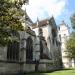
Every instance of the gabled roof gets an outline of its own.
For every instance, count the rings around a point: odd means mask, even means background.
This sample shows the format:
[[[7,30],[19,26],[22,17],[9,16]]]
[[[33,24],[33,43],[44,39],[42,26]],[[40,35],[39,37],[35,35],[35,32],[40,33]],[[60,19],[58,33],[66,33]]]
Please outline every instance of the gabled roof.
[[[38,24],[37,26],[37,22],[32,25],[33,30],[34,29],[40,27],[45,26],[49,24],[50,25],[55,29],[57,28],[56,23],[54,19],[54,17],[49,18],[51,19],[46,19],[39,21],[38,20]]]
[[[37,22],[35,23],[33,23],[32,28],[35,29],[33,28],[38,28],[39,25],[39,27],[46,26],[48,23],[48,19],[44,19],[46,20],[42,20],[38,22],[38,26],[37,27]]]

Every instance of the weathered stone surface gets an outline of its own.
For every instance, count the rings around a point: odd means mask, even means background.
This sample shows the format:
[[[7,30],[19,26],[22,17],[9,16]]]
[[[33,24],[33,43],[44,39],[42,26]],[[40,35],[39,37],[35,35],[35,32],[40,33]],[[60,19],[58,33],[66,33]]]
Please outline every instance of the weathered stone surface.
[[[59,56],[61,56],[60,52],[61,53],[59,49],[61,49],[59,48],[61,47],[56,45],[57,35],[56,37],[57,31],[56,27],[54,24],[53,26],[46,22],[47,25],[44,25],[44,28],[42,24],[41,29],[42,32],[41,35],[36,36],[35,32],[33,31],[32,31],[29,27],[27,31],[18,31],[19,35],[19,47],[20,45],[19,52],[19,60],[15,60],[18,62],[16,63],[9,63],[7,59],[7,47],[0,47],[0,60],[5,60],[8,62],[0,62],[0,72],[12,72],[10,73],[17,72],[21,72],[19,71],[24,72],[32,72],[36,70],[41,71],[47,71],[54,70],[56,66],[58,69],[59,67],[57,63],[61,61],[59,61]],[[44,53],[41,53],[41,49],[40,46],[41,48],[40,44],[40,40],[42,43],[43,50],[42,52]],[[29,51],[28,58],[29,56],[30,60],[28,59],[27,61],[26,57],[27,58],[26,54],[28,50]],[[42,59],[40,55],[44,56],[43,57]],[[26,62],[28,61],[32,62],[30,63]],[[38,29],[40,28],[37,28],[39,34],[39,30]],[[29,54],[30,55],[32,56],[30,58]],[[28,38],[30,38],[30,42],[29,40]],[[36,29],[35,30],[36,32]],[[52,31],[53,30],[55,31]]]

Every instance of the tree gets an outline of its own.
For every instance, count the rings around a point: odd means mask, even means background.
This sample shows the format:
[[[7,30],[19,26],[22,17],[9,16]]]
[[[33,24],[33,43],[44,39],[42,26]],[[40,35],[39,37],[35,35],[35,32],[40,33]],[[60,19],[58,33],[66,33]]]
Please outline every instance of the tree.
[[[11,37],[9,30],[13,30],[17,31],[20,30],[24,30],[21,22],[21,19],[24,14],[23,9],[22,11],[21,7],[23,4],[24,3],[29,0],[0,0],[0,45],[6,45],[10,39],[8,38]]]
[[[67,50],[66,49],[67,55],[68,57],[73,58],[75,59],[75,31],[73,31],[70,36],[70,37],[66,42],[66,48]],[[75,13],[73,14],[72,15],[70,19],[71,19],[71,24],[73,29],[75,30]]]
[[[75,28],[75,13],[73,14],[72,15],[70,19],[71,19],[72,26],[74,30]]]
[[[75,60],[75,38],[74,37],[70,37],[67,41],[66,44],[67,52],[67,56],[71,58],[74,58]]]

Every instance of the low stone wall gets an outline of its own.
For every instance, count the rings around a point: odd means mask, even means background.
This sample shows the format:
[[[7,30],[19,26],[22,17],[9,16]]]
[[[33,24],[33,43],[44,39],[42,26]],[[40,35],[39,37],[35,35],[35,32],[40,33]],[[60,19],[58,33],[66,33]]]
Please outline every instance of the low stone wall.
[[[46,64],[39,64],[38,69],[38,71],[46,71]]]
[[[3,73],[18,73],[20,70],[20,64],[12,63],[0,63],[0,74]]]
[[[18,73],[22,73],[35,72],[35,64],[25,64],[11,63],[1,63],[0,61],[0,75],[3,73],[3,74],[6,73],[4,74],[8,73],[13,74],[14,72],[14,74]],[[51,63],[42,63],[38,65],[38,67],[37,71],[41,72],[52,71],[60,69],[60,68],[55,66],[54,64],[50,62]]]
[[[38,67],[38,71],[52,71],[61,69],[62,67],[57,64],[56,65],[57,61],[50,60],[46,59],[44,59],[40,60],[39,64],[40,63]]]
[[[23,72],[34,72],[35,70],[35,64],[24,64],[23,67]]]

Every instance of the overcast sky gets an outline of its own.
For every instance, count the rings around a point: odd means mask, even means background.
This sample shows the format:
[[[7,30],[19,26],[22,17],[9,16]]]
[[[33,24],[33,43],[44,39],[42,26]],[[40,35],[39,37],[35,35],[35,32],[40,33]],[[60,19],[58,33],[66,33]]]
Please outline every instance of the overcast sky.
[[[70,27],[71,22],[70,24],[70,17],[73,12],[74,12],[75,8],[75,0],[29,0],[29,4],[26,6],[26,10],[29,16],[32,20],[34,22],[36,22],[38,16],[39,20],[40,20],[44,19],[49,18],[52,16],[54,16],[55,20],[58,26],[60,24],[63,19]],[[25,9],[24,5],[23,8],[24,9]]]

